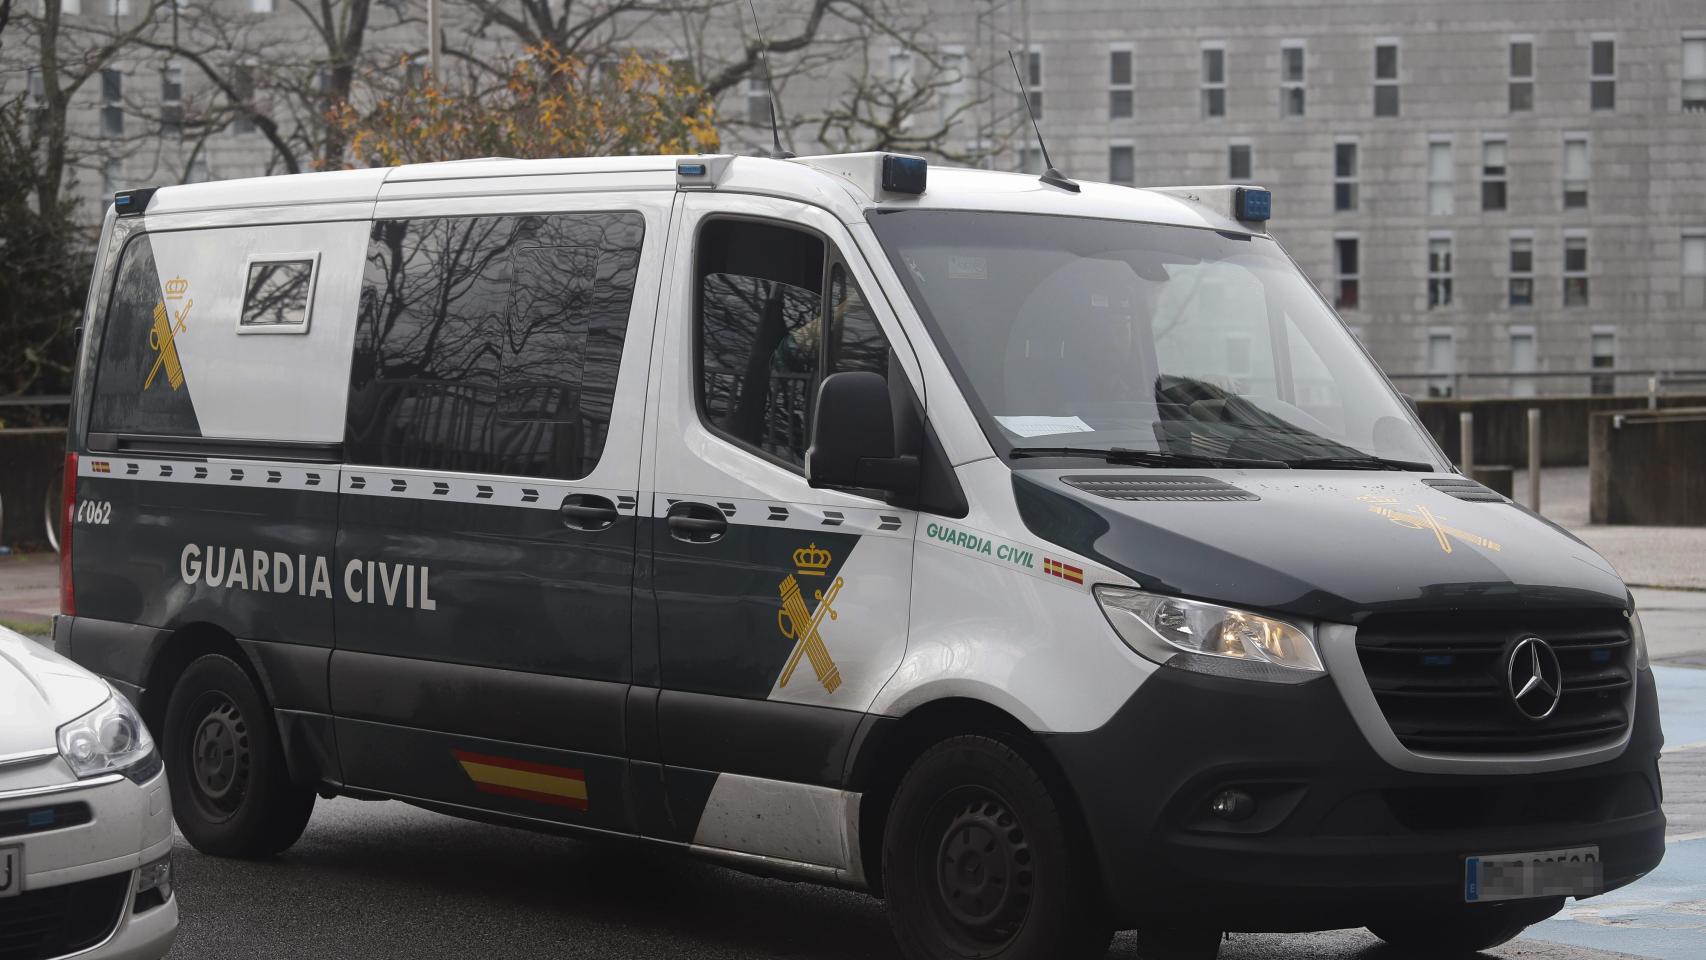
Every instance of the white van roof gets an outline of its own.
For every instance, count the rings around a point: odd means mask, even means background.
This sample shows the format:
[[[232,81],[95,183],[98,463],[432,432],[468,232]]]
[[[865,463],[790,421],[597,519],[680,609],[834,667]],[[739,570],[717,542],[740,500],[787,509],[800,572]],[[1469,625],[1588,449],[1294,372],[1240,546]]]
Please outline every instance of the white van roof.
[[[382,200],[573,192],[678,189],[677,164],[710,163],[711,179],[698,188],[786,197],[824,207],[848,222],[860,222],[869,208],[981,210],[1098,217],[1262,234],[1265,224],[1236,220],[1233,209],[1234,186],[1135,188],[1083,181],[1078,194],[1045,184],[1033,175],[931,165],[923,195],[905,195],[864,190],[846,171],[862,161],[880,162],[881,153],[788,159],[726,156],[636,156],[523,160],[491,158],[222,181],[159,188],[148,203],[146,216],[180,226],[349,218],[369,215],[360,210]]]

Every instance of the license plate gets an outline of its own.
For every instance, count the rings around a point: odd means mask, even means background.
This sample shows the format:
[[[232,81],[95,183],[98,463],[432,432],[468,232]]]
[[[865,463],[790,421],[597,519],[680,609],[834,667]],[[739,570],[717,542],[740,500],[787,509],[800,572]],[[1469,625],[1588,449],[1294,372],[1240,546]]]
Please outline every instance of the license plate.
[[[14,896],[21,892],[23,881],[22,846],[11,846],[9,847],[0,847],[0,898]]]
[[[1565,896],[1584,897],[1601,893],[1603,886],[1602,868],[1597,845],[1548,851],[1468,857],[1465,863],[1465,901],[1472,902]]]

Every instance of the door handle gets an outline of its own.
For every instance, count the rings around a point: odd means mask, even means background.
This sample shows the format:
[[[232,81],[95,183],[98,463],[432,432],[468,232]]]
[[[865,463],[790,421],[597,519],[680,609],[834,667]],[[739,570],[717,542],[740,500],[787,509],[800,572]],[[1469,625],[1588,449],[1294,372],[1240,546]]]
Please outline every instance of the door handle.
[[[671,506],[666,517],[666,523],[672,537],[683,542],[701,544],[717,542],[726,534],[728,526],[727,520],[720,510],[707,504],[688,502],[680,502]]]
[[[565,497],[559,508],[562,523],[568,528],[591,532],[601,531],[612,526],[620,516],[615,506],[608,498],[589,494],[572,494]]]

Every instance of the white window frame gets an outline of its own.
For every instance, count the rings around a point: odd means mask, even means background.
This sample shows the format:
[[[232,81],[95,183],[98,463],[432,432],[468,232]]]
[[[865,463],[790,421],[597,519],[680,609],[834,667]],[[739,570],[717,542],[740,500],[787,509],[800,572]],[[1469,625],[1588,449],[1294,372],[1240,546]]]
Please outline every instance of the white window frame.
[[[1397,37],[1377,37],[1373,44],[1370,65],[1371,77],[1374,89],[1372,108],[1372,116],[1378,119],[1394,119],[1402,116],[1402,100],[1401,91],[1404,60],[1402,50],[1402,45]],[[1379,87],[1388,86],[1396,88],[1396,110],[1391,116],[1384,116],[1378,112]],[[1382,79],[1379,75],[1379,50],[1387,45],[1394,48],[1395,65],[1394,77]]]
[[[239,287],[244,293],[236,311],[235,330],[238,335],[306,335],[309,331],[314,313],[313,309],[320,266],[320,253],[316,251],[251,254],[245,261]],[[242,320],[247,307],[248,278],[254,265],[258,263],[278,263],[307,261],[311,264],[302,324],[279,324],[245,325]]]
[[[1591,238],[1588,230],[1581,228],[1571,228],[1564,231],[1560,252],[1562,269],[1561,304],[1565,309],[1584,309],[1592,306],[1592,286],[1591,282],[1592,248]],[[1577,304],[1570,303],[1566,292],[1571,280],[1582,279],[1584,295],[1582,303]],[[1572,241],[1579,241],[1583,254],[1583,266],[1579,269],[1571,269],[1568,265]]]
[[[1507,37],[1506,54],[1507,78],[1507,113],[1532,113],[1535,108],[1536,89],[1536,64],[1537,46],[1533,34],[1514,34]],[[1513,48],[1519,44],[1526,44],[1529,48],[1529,71],[1526,75],[1516,73],[1512,60]],[[1519,109],[1511,106],[1512,94],[1519,85],[1528,87],[1528,107]]]
[[[1453,137],[1448,134],[1430,134],[1427,141],[1427,212],[1429,216],[1451,216],[1455,214],[1455,145]],[[1435,168],[1435,157],[1441,147],[1447,159],[1447,168],[1443,177]],[[1444,198],[1443,202],[1438,202],[1440,197]]]
[[[1135,141],[1131,138],[1111,138],[1108,142],[1108,168],[1109,182],[1126,186],[1135,186],[1136,178],[1136,156]],[[1113,152],[1119,149],[1124,149],[1130,151],[1131,157],[1132,177],[1130,181],[1123,181],[1114,179],[1113,160]]]
[[[1334,189],[1333,208],[1335,213],[1356,212],[1360,207],[1360,172],[1362,159],[1359,138],[1354,135],[1340,135],[1335,137],[1332,159],[1332,168]],[[1338,162],[1339,147],[1348,145],[1353,148],[1353,161],[1351,174],[1346,175],[1340,173]],[[1350,204],[1342,209],[1338,204],[1338,187],[1350,186]]]
[[[1199,111],[1202,119],[1224,119],[1229,111],[1227,78],[1229,71],[1229,66],[1225,41],[1220,40],[1202,41],[1199,46],[1198,63],[1199,93]],[[1217,82],[1208,79],[1207,54],[1212,51],[1218,51],[1220,55],[1220,78]],[[1212,91],[1218,91],[1220,95],[1220,113],[1209,113],[1209,106]]]
[[[1683,44],[1680,87],[1681,97],[1681,109],[1685,112],[1706,112],[1706,30],[1691,30],[1683,32],[1681,40]],[[1701,51],[1698,72],[1690,73],[1688,51],[1691,44],[1699,44]]]
[[[1505,260],[1507,283],[1505,302],[1506,309],[1517,310],[1529,310],[1535,307],[1535,235],[1532,229],[1508,231],[1507,240],[1507,254]],[[1527,270],[1518,270],[1512,262],[1512,256],[1519,241],[1526,242],[1529,259]],[[1528,284],[1528,303],[1524,304],[1513,303],[1512,290],[1517,280],[1526,280]]]
[[[1454,309],[1457,304],[1455,284],[1455,241],[1453,232],[1448,230],[1436,230],[1427,232],[1426,260],[1427,290],[1427,310],[1434,311]],[[1434,257],[1435,244],[1445,243],[1444,265],[1436,268]],[[1440,291],[1442,296],[1436,297],[1436,290]]]
[[[1706,224],[1698,227],[1683,229],[1681,236],[1680,263],[1682,306],[1685,310],[1706,310]],[[1695,269],[1690,268],[1688,250],[1691,244],[1698,244],[1702,250],[1699,264]]]
[[[1591,183],[1592,179],[1592,147],[1591,138],[1586,131],[1573,131],[1564,133],[1562,141],[1563,145],[1560,161],[1561,185],[1560,202],[1564,210],[1588,209],[1592,201]],[[1570,146],[1573,142],[1582,144],[1582,153],[1585,170],[1583,176],[1576,178],[1571,177],[1569,167]],[[1572,192],[1572,185],[1578,187],[1583,196],[1583,204],[1573,206],[1568,203],[1568,195]]]
[[[1592,33],[1588,44],[1589,110],[1597,112],[1614,112],[1616,108],[1616,99],[1618,47],[1617,34],[1610,32]],[[1594,48],[1597,44],[1608,42],[1612,45],[1612,71],[1606,75],[1596,72],[1594,64]],[[1610,107],[1599,108],[1593,106],[1593,92],[1599,83],[1607,83],[1611,85],[1612,103]]]
[[[1108,70],[1108,119],[1113,120],[1135,118],[1136,65],[1135,44],[1130,42],[1114,42],[1107,46]],[[1127,83],[1116,83],[1113,78],[1113,63],[1115,56],[1122,53],[1126,54],[1128,61]],[[1129,96],[1129,105],[1126,113],[1116,113],[1114,107],[1115,98],[1120,92]]]
[[[1334,288],[1331,299],[1336,309],[1342,311],[1361,311],[1363,302],[1362,291],[1360,281],[1363,252],[1360,241],[1360,234],[1354,231],[1336,231],[1333,235],[1332,257],[1333,261]],[[1339,251],[1340,242],[1348,240],[1356,243],[1357,252],[1355,270],[1349,273],[1342,272],[1343,263]],[[1343,303],[1343,285],[1347,280],[1356,284],[1357,293],[1354,304],[1348,306]]]
[[[1300,39],[1290,39],[1281,41],[1280,74],[1280,116],[1285,119],[1303,118],[1307,116],[1307,90],[1308,62],[1306,42]],[[1294,81],[1286,77],[1286,56],[1292,50],[1298,51],[1300,67],[1300,77]],[[1298,91],[1303,98],[1296,113],[1290,112],[1291,95],[1293,91]]]
[[[1481,140],[1480,179],[1481,187],[1479,209],[1483,212],[1507,212],[1510,204],[1509,178],[1510,160],[1510,144],[1508,135],[1501,132],[1483,134]],[[1486,207],[1486,186],[1492,183],[1502,184],[1504,188],[1503,204],[1496,208]],[[1498,144],[1503,153],[1503,164],[1499,166],[1497,175],[1489,173],[1488,154],[1489,149],[1494,144]]]

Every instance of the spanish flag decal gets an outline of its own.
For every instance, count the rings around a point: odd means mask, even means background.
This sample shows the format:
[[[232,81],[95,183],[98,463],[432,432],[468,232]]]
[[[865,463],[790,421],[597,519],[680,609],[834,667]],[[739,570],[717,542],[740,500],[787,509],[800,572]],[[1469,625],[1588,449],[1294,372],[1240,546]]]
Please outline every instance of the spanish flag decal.
[[[588,794],[583,770],[456,750],[452,753],[479,791],[498,795],[567,807],[583,811],[588,810]]]
[[[1082,568],[1064,563],[1050,558],[1043,558],[1043,568],[1045,572],[1053,576],[1079,584],[1084,583],[1084,576]]]

